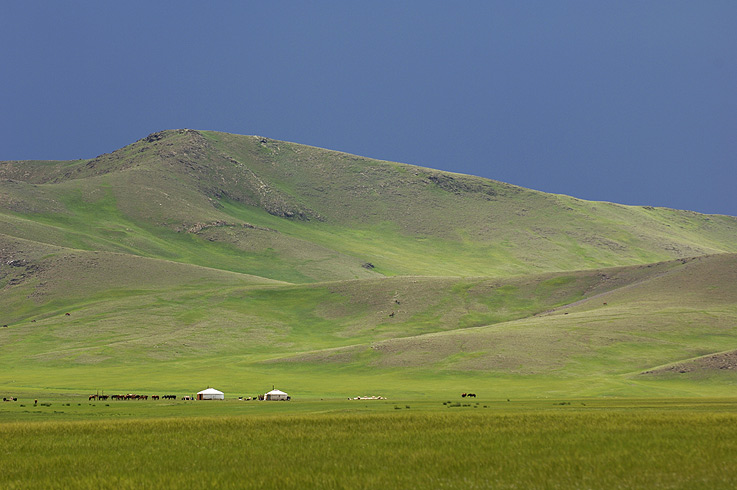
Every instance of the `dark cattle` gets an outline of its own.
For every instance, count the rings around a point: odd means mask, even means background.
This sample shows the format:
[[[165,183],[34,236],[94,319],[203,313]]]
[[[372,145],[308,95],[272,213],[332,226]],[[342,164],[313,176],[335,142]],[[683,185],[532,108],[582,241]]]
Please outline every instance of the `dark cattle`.
[[[467,393],[462,393],[462,395],[461,396],[465,398],[467,395]]]
[[[393,312],[389,314],[389,317],[393,317],[395,316],[395,312]]]
[[[152,400],[159,400],[160,396],[159,398],[159,395],[153,395],[151,396]]]
[[[88,401],[89,399],[89,401],[97,399],[97,395],[89,395]]]
[[[65,316],[70,316],[70,313],[66,312],[68,313],[65,313]]]
[[[475,393],[468,393],[467,396],[470,397],[474,397],[475,399],[476,395]]]

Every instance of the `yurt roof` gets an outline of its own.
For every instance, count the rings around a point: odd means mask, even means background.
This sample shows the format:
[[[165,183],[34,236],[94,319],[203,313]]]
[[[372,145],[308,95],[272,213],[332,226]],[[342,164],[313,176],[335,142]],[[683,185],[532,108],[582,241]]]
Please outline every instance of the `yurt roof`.
[[[206,395],[215,395],[219,394],[220,395],[224,394],[224,393],[213,388],[208,388],[197,393],[199,396],[199,394]]]
[[[288,395],[285,392],[275,389],[267,393],[265,394],[267,395]]]

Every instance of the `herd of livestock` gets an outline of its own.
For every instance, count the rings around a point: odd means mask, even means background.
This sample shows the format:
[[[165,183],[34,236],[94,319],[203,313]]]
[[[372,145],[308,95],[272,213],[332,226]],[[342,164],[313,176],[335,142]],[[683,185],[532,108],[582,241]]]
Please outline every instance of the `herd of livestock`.
[[[105,395],[93,394],[89,396],[89,401],[98,400],[102,401],[110,399],[113,400],[147,400],[149,399],[149,395],[129,394],[121,395],[113,394],[115,395]],[[169,399],[174,400],[178,399],[176,395],[151,395],[150,398],[153,400],[157,400],[161,399],[165,400]],[[182,396],[180,400],[193,400],[193,396]]]

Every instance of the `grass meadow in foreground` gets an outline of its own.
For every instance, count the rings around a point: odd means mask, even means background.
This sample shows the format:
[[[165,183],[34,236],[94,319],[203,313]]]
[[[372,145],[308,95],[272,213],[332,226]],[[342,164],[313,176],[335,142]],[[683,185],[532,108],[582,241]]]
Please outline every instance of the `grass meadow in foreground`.
[[[356,409],[340,411],[335,402],[326,403],[327,413],[318,413],[319,405],[311,405],[312,413],[300,412],[297,404],[258,404],[284,408],[281,414],[226,415],[205,417],[80,421],[9,422],[0,424],[0,483],[5,488],[196,488],[204,485],[231,488],[366,488],[382,485],[388,488],[733,488],[737,482],[737,411],[734,401],[642,401],[530,402],[507,407],[440,403],[420,405],[390,404],[363,412]]]

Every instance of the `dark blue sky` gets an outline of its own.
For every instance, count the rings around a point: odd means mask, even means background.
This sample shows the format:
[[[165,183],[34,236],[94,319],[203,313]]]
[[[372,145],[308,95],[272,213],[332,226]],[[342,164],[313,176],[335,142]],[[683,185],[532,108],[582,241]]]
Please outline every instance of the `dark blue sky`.
[[[89,158],[119,148],[157,130],[183,127],[260,135],[378,158],[492,178],[526,187],[588,199],[737,215],[737,4],[734,0],[592,1],[509,1],[458,2],[410,1],[336,2],[72,1],[27,1],[4,4],[0,20],[0,160]]]

